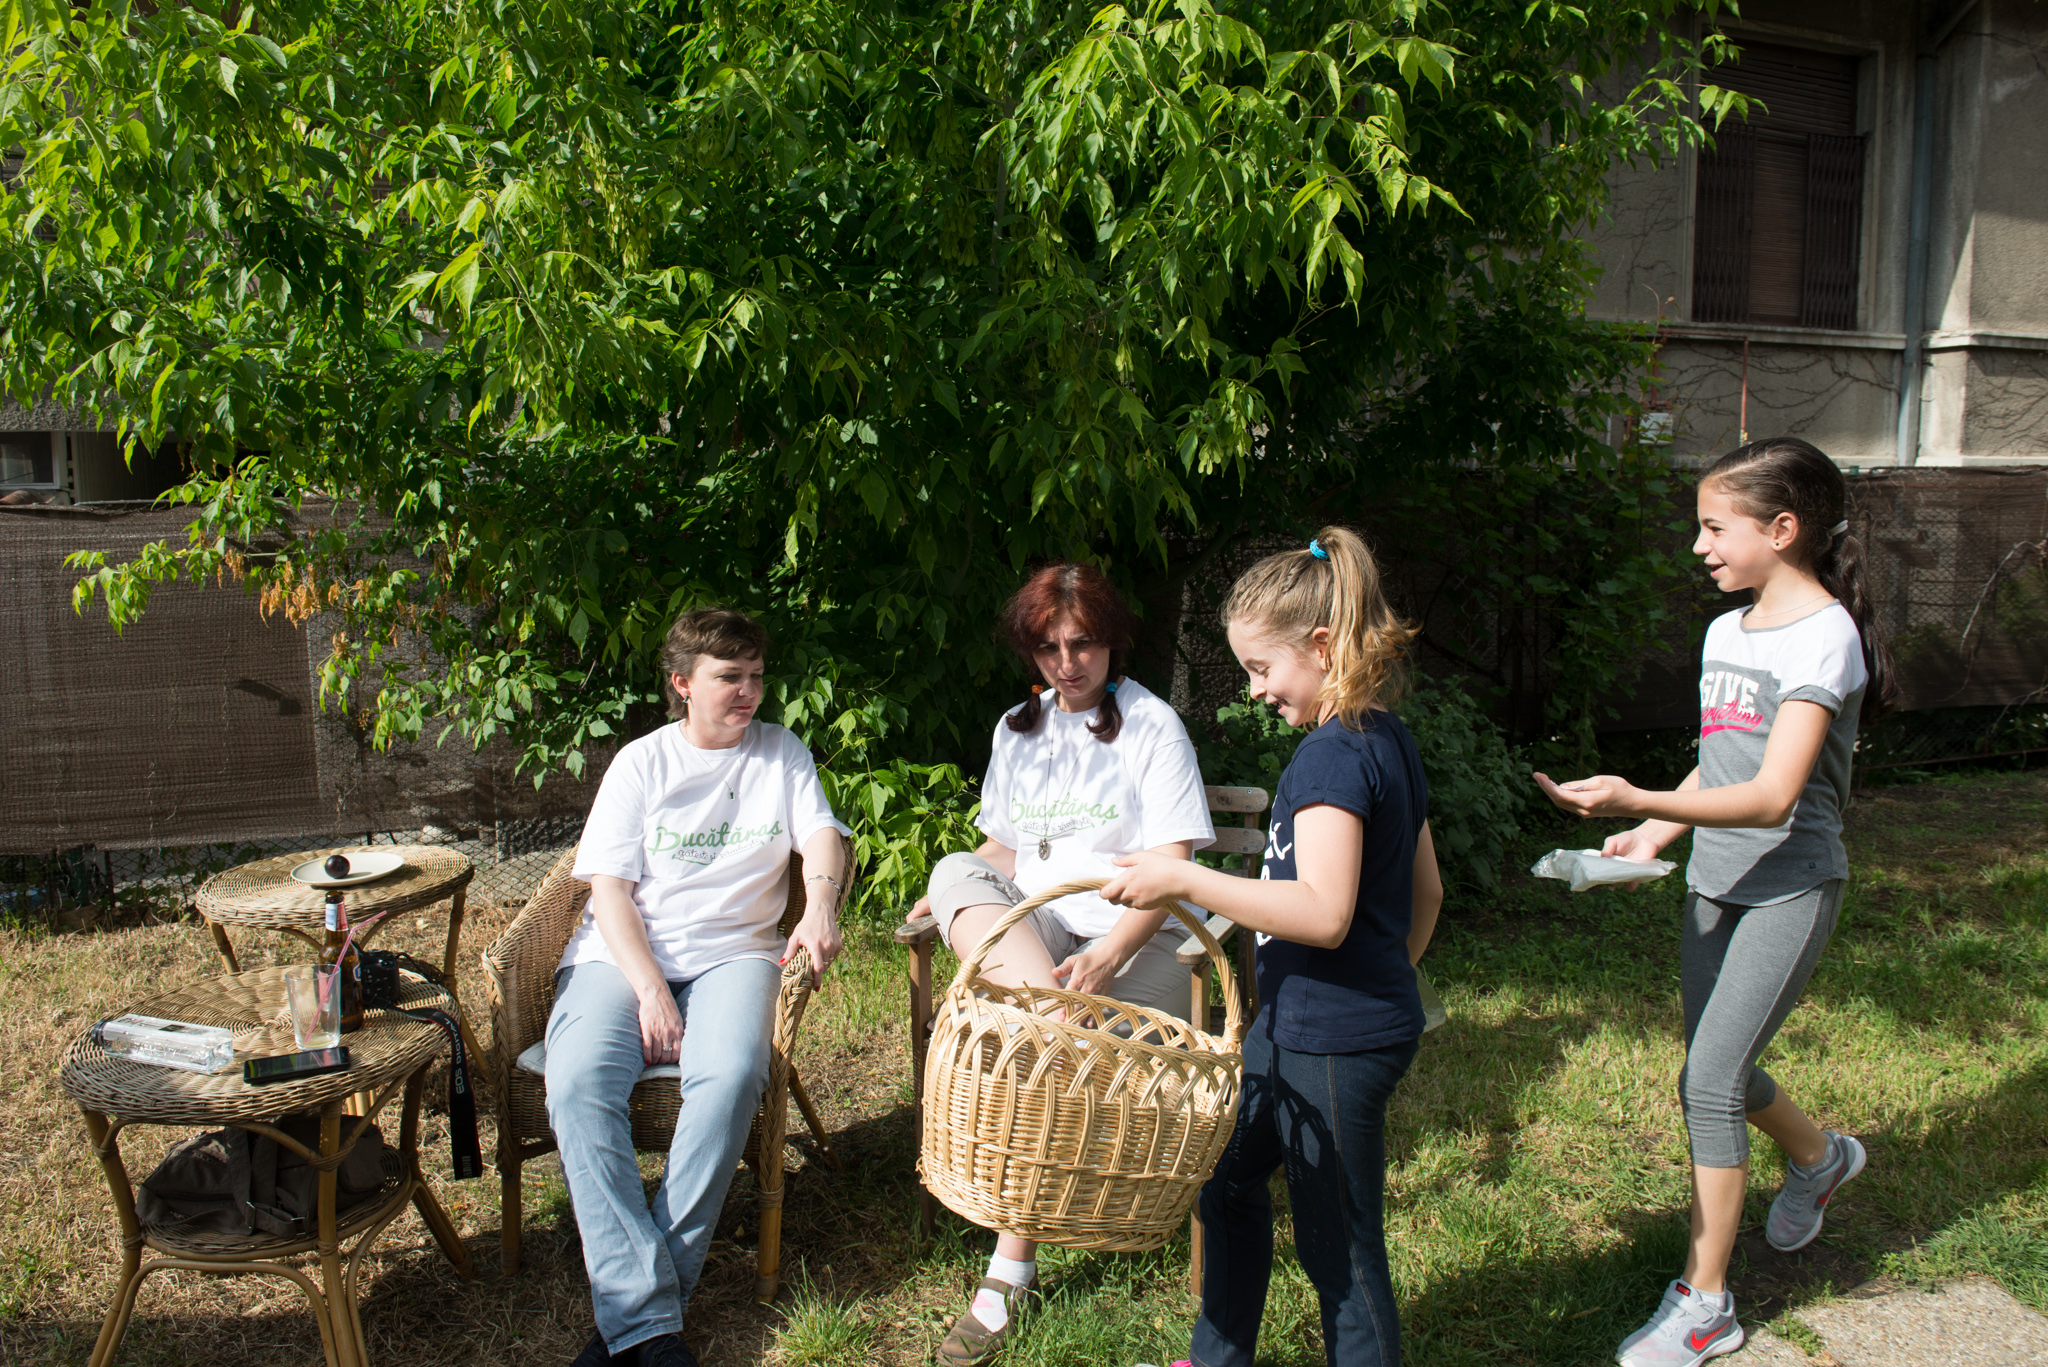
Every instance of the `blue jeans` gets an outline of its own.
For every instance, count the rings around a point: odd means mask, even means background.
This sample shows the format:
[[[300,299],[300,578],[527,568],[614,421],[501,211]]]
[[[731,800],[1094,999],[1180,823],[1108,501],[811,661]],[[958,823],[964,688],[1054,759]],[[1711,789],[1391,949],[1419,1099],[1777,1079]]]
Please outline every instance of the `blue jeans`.
[[[1203,1307],[1192,1336],[1190,1356],[1196,1367],[1252,1367],[1273,1259],[1273,1214],[1268,1181],[1284,1164],[1299,1260],[1318,1293],[1327,1362],[1334,1367],[1398,1367],[1399,1326],[1387,1260],[1383,1224],[1384,1122],[1387,1105],[1418,1050],[1415,1040],[1381,1049],[1331,1055],[1294,1052],[1273,1043],[1261,1019],[1244,1041],[1244,1092],[1232,1137],[1199,1201],[1205,1236]]]
[[[766,1084],[781,969],[771,960],[743,959],[719,965],[687,983],[669,983],[685,1023],[680,1058],[682,1103],[663,1178],[650,1210],[632,1142],[627,1100],[644,1066],[637,996],[621,971],[606,962],[583,963],[560,970],[547,1029],[547,1105],[583,1246],[597,1329],[613,1354],[682,1327],[689,1296],[700,1276],[720,1210]]]

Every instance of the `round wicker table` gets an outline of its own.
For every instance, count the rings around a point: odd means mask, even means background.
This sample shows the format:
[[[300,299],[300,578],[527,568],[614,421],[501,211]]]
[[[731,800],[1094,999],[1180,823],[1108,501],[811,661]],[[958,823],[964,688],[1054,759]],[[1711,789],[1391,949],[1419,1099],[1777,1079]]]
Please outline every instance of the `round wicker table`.
[[[395,1012],[371,1008],[362,1029],[343,1037],[351,1065],[342,1071],[256,1087],[244,1083],[239,1065],[219,1074],[203,1075],[141,1064],[107,1053],[87,1031],[71,1044],[59,1080],[79,1108],[111,1189],[121,1235],[122,1273],[89,1364],[104,1367],[115,1358],[143,1281],[154,1271],[178,1268],[222,1274],[266,1274],[291,1280],[306,1294],[318,1325],[329,1367],[367,1367],[357,1297],[361,1261],[386,1226],[411,1202],[460,1276],[475,1275],[467,1249],[419,1169],[418,1118],[424,1073],[447,1047],[440,1028]],[[239,1128],[267,1136],[297,1152],[319,1171],[316,1229],[302,1236],[181,1231],[143,1225],[118,1144],[121,1130],[135,1124]],[[282,968],[266,968],[189,985],[130,1008],[138,1013],[234,1029],[237,1059],[292,1052],[295,1047],[285,1006]],[[403,1094],[399,1142],[386,1156],[383,1187],[353,1207],[337,1212],[335,1167],[391,1100]],[[320,1119],[319,1150],[308,1150],[272,1124],[284,1114],[317,1113]],[[424,980],[401,977],[401,1003],[408,1008],[450,1007],[453,999]],[[318,1278],[281,1260],[307,1251],[317,1254]],[[343,1115],[344,1104],[361,1092],[372,1096],[364,1115]]]
[[[199,888],[194,902],[207,923],[227,973],[239,973],[240,965],[226,928],[233,927],[273,931],[302,940],[317,951],[323,944],[325,891],[291,879],[291,871],[303,863],[337,853],[352,854],[368,851],[399,856],[404,866],[384,877],[344,890],[349,921],[357,925],[379,914],[413,912],[448,902],[448,923],[441,969],[444,989],[456,1000],[456,971],[468,887],[475,874],[471,861],[459,852],[431,845],[370,846],[354,844],[282,855],[237,866],[213,876]],[[453,1011],[462,1027],[470,1058],[485,1057],[457,1000]],[[389,919],[358,933],[356,945],[364,949]]]

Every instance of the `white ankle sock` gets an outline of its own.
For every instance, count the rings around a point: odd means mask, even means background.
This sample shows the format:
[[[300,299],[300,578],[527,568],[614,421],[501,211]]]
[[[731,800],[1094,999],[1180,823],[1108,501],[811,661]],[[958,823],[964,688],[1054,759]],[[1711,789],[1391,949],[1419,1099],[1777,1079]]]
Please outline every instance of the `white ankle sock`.
[[[990,1330],[1001,1330],[1007,1325],[1010,1315],[1010,1307],[1006,1298],[991,1289],[980,1289],[976,1293],[970,1308],[976,1319]],[[1021,1261],[993,1255],[985,1276],[1007,1283],[1020,1291],[1029,1286],[1035,1278],[1035,1261]]]
[[[1035,1260],[1017,1260],[1006,1258],[998,1254],[992,1256],[985,1276],[1003,1281],[1020,1290],[1030,1286],[1035,1279]]]

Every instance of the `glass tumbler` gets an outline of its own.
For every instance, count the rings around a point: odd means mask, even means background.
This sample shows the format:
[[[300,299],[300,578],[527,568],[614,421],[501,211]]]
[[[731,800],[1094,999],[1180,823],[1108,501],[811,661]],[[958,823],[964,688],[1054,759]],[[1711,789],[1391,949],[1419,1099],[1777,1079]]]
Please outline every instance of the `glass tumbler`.
[[[297,1045],[300,1050],[327,1048],[339,1044],[340,985],[338,968],[315,966],[299,966],[286,969],[284,976],[287,1000]]]

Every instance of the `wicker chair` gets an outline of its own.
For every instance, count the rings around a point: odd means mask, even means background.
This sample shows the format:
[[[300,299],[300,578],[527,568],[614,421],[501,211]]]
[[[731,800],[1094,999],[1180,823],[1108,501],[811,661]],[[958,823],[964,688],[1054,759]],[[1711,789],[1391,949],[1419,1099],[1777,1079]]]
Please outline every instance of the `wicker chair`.
[[[554,995],[554,975],[560,956],[579,923],[589,887],[572,877],[573,849],[559,860],[535,894],[483,958],[494,1030],[489,1060],[497,1108],[499,1169],[502,1183],[502,1264],[507,1275],[518,1272],[521,1248],[521,1168],[524,1162],[556,1149],[545,1108],[545,1078],[518,1066],[519,1055],[543,1038]],[[760,1225],[756,1297],[769,1302],[778,1290],[787,1101],[793,1096],[827,1164],[836,1170],[841,1165],[790,1058],[811,990],[807,956],[799,955],[784,970],[768,1082],[743,1155],[760,1191]],[[629,1110],[635,1149],[666,1152],[680,1107],[679,1085],[672,1068],[664,1075],[643,1075],[632,1092]],[[803,912],[804,896],[800,856],[792,856],[786,908],[779,929],[786,935]]]

